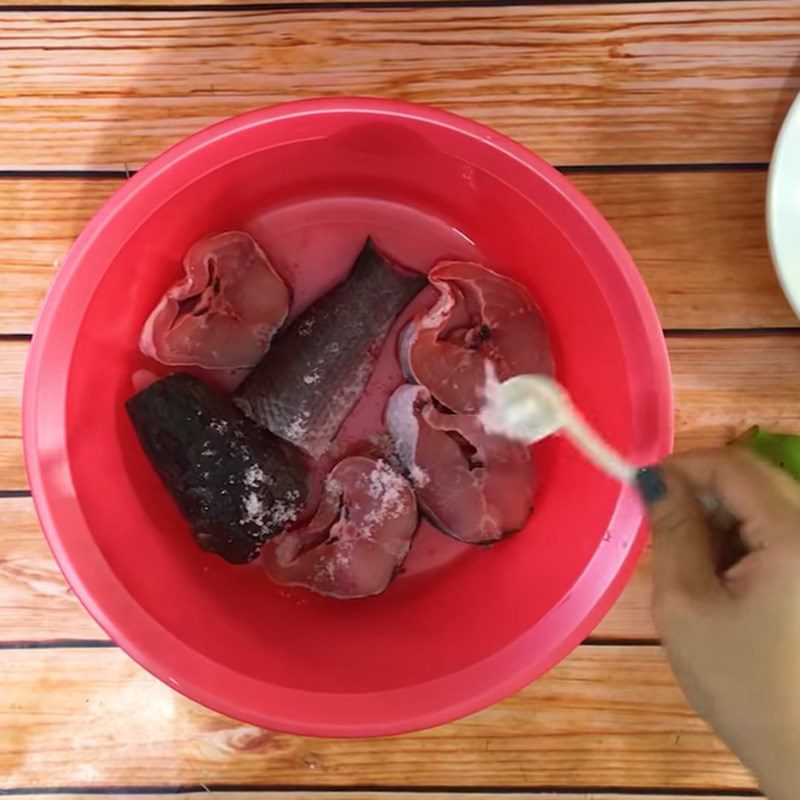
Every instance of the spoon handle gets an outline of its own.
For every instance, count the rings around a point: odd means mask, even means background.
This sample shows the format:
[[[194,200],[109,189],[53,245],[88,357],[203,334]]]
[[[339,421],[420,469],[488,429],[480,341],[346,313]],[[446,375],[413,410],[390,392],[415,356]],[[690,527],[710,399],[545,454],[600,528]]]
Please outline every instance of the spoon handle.
[[[604,440],[592,426],[583,417],[571,403],[564,410],[564,424],[562,431],[585,456],[599,468],[610,476],[625,483],[633,483],[635,479],[637,468]]]

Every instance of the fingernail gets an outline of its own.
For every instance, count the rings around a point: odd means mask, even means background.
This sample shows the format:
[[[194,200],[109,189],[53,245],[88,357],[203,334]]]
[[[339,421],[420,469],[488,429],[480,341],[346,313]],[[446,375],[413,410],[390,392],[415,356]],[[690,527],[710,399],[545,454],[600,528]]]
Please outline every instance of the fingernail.
[[[662,499],[666,493],[666,487],[662,478],[659,467],[646,467],[639,470],[636,475],[636,482],[641,495],[647,505],[651,505]]]

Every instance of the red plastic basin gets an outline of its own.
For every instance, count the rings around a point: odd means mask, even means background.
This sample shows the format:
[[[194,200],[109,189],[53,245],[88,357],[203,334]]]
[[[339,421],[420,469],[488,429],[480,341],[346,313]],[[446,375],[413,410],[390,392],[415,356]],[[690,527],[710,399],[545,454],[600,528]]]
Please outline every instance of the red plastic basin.
[[[537,448],[538,505],[525,530],[489,550],[452,545],[445,537],[427,537],[408,570],[380,597],[346,603],[277,588],[255,567],[233,567],[199,550],[139,448],[122,404],[133,393],[132,374],[149,364],[136,349],[140,328],[159,295],[181,272],[180,259],[195,239],[234,227],[252,232],[282,269],[304,285],[328,284],[346,267],[367,232],[397,258],[423,267],[440,257],[474,257],[523,283],[541,307],[550,329],[559,376],[585,414],[614,445],[637,462],[649,463],[668,452],[673,431],[668,361],[656,313],[631,259],[607,223],[566,178],[518,144],[472,121],[418,105],[370,99],[323,99],[267,108],[225,121],[191,137],[157,158],[111,198],[80,235],[55,279],[37,326],[26,374],[24,400],[25,456],[36,507],[53,552],[76,594],[109,635],[137,661],[167,684],[209,707],[260,726],[329,737],[393,734],[443,723],[486,706],[544,674],[588,634],[617,597],[644,543],[643,510],[634,492],[596,472],[564,441],[553,438]]]

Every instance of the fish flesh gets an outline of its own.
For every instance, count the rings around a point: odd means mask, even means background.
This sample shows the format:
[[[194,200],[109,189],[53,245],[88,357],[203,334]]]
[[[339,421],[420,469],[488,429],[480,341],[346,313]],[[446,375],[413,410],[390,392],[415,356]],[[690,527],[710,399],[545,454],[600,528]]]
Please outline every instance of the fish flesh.
[[[418,513],[414,492],[408,481],[383,461],[363,456],[351,456],[340,461],[328,475],[322,499],[314,516],[306,526],[280,534],[264,551],[263,562],[270,577],[281,585],[305,587],[318,594],[339,599],[354,599],[378,594],[384,591],[400,568],[409,550],[418,525]]]
[[[254,420],[316,459],[324,453],[366,386],[383,343],[396,317],[425,284],[425,276],[399,267],[378,251],[369,238],[347,278],[304,311],[278,336],[265,356],[237,391],[237,400],[243,410]]]
[[[386,424],[395,446],[396,453],[414,485],[421,509],[440,530],[465,543],[490,544],[522,528],[532,511],[534,498],[534,476],[529,447],[485,431],[477,415],[445,413],[438,409],[430,392],[425,387],[406,384],[397,389],[386,406]]]
[[[410,484],[383,460],[353,455],[342,460],[328,475],[322,500],[312,520],[304,527],[287,531],[276,538],[264,552],[263,558],[268,574],[280,584],[305,587],[319,594],[340,599],[352,599],[382,593],[399,569],[409,550],[418,522],[416,500]]]
[[[554,367],[546,330],[541,315],[525,289],[520,284],[481,265],[469,262],[445,261],[437,264],[429,274],[430,283],[439,291],[439,298],[431,309],[415,318],[401,335],[400,359],[407,378],[425,387],[438,402],[454,412],[476,414],[482,405],[487,362],[492,365],[500,382],[520,374],[554,375]]]
[[[299,452],[246,417],[229,398],[217,392],[192,375],[177,373],[158,380],[129,399],[126,406],[140,442],[153,467],[189,525],[194,538],[202,548],[234,564],[245,563],[256,557],[264,543],[287,527],[297,516],[307,497],[307,480]]]
[[[142,330],[139,347],[142,353],[166,365],[193,365],[210,369],[231,369],[254,367],[265,353],[274,334],[286,319],[290,301],[290,291],[256,242],[247,233],[232,231],[201,240],[190,249],[183,262],[185,275],[168,289],[148,318]]]

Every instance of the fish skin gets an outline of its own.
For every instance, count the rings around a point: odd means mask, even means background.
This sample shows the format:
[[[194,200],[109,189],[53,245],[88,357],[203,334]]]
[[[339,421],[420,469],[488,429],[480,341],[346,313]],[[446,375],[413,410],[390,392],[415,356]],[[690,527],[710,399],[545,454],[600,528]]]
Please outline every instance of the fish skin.
[[[226,397],[189,374],[177,373],[161,379],[128,399],[126,407],[140,442],[153,467],[189,525],[193,536],[201,547],[231,563],[247,563],[257,556],[264,543],[280,532],[299,511],[307,497],[307,481],[300,454],[290,446],[251,421]]]
[[[378,251],[371,239],[367,239],[347,278],[304,311],[274,340],[270,349],[237,391],[237,403],[252,419],[315,458],[323,454],[365,388],[385,339],[397,315],[426,284],[425,275],[400,269]]]

